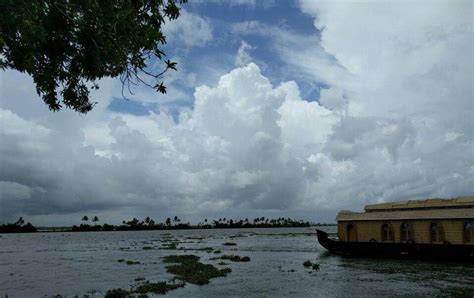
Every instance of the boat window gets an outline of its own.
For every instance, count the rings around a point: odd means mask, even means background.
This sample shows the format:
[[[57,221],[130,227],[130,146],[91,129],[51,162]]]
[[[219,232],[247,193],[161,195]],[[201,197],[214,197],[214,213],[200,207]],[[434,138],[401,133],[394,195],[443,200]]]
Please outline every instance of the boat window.
[[[383,224],[381,229],[382,237],[382,241],[394,241],[394,233],[392,225],[388,223],[384,223],[386,224]]]
[[[444,242],[444,231],[442,225],[438,223],[431,223],[430,228],[430,234],[431,242],[433,243],[437,243]]]
[[[403,242],[409,242],[414,240],[413,237],[413,228],[411,224],[409,223],[403,223],[401,224],[400,237],[400,241]]]
[[[347,241],[354,242],[358,241],[357,240],[357,233],[356,228],[354,224],[348,224],[346,229],[346,233]]]
[[[474,242],[474,221],[470,222],[465,223],[464,228],[464,235],[465,241],[466,243],[470,243]]]

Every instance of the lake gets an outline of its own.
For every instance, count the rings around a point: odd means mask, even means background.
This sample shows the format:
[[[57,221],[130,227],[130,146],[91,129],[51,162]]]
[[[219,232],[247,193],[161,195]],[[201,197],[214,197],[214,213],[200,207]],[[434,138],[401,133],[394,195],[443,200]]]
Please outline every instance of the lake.
[[[212,264],[219,268],[229,267],[233,270],[225,277],[211,279],[209,284],[201,286],[189,284],[166,294],[170,296],[196,297],[225,296],[368,296],[395,295],[426,296],[474,295],[474,264],[442,263],[418,261],[380,260],[345,258],[329,254],[319,245],[313,228],[270,228],[262,229],[196,230],[66,233],[0,234],[0,297],[38,297],[55,295],[101,297],[107,290],[115,288],[129,289],[140,282],[134,280],[145,278],[150,281],[165,281],[174,277],[166,269],[161,257],[174,254],[194,254],[201,257],[201,262]],[[221,250],[223,254],[232,254],[251,257],[251,262],[225,262],[229,265],[217,265],[221,260],[210,260],[220,254],[198,250],[207,247]],[[320,263],[320,270],[307,269],[302,264],[307,260]],[[120,260],[140,261],[140,264],[128,265]],[[178,244],[176,249],[164,249],[174,242]],[[334,232],[336,227],[324,227],[327,231]],[[224,242],[234,242],[236,246],[225,246]]]

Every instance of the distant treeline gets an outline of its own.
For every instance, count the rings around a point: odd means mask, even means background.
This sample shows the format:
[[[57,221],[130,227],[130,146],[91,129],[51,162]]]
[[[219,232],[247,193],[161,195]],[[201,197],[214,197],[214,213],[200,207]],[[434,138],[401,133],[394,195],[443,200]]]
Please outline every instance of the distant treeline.
[[[254,218],[252,221],[247,218],[238,220],[222,218],[215,220],[209,221],[206,219],[196,225],[192,225],[188,222],[184,224],[176,215],[173,219],[168,218],[162,223],[156,223],[152,218],[148,217],[141,221],[135,218],[129,221],[123,221],[121,225],[112,225],[106,224],[100,225],[96,223],[100,220],[95,216],[92,221],[96,224],[91,225],[87,223],[89,217],[85,216],[81,219],[85,222],[79,226],[75,225],[72,228],[73,231],[125,231],[148,230],[163,230],[186,229],[217,229],[240,228],[258,228],[281,227],[310,227],[311,223],[306,221],[280,217],[276,219],[271,219],[263,217]]]
[[[0,233],[28,233],[35,232],[38,230],[30,223],[25,223],[22,217],[21,217],[14,223],[9,223],[1,225],[0,226]]]
[[[272,219],[263,217],[258,217],[251,220],[247,218],[238,220],[224,218],[220,218],[216,220],[209,220],[205,219],[196,225],[192,225],[188,222],[184,223],[176,216],[173,218],[167,218],[164,222],[160,223],[155,222],[152,218],[148,217],[141,221],[135,217],[129,221],[123,221],[121,225],[113,225],[105,223],[101,225],[97,216],[92,217],[91,224],[87,215],[82,218],[83,223],[79,225],[75,225],[71,228],[63,227],[57,230],[54,228],[47,229],[51,232],[58,231],[64,232],[67,231],[126,231],[149,230],[166,230],[189,229],[218,229],[241,228],[264,228],[295,227],[326,226],[332,224],[318,223],[316,224],[306,221],[280,217],[276,219]],[[36,232],[37,228],[30,223],[26,223],[21,216],[17,222],[0,225],[0,233],[25,233]]]

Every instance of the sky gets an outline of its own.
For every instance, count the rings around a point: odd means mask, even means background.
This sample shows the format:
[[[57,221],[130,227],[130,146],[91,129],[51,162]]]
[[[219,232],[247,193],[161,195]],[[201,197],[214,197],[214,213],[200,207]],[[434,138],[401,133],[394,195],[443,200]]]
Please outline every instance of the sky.
[[[100,89],[91,93],[92,100],[98,102],[93,111],[84,116],[68,110],[52,113],[37,95],[32,80],[28,75],[11,70],[0,72],[0,223],[12,221],[21,216],[37,225],[76,225],[84,215],[99,217],[101,222],[118,223],[125,219],[151,217],[158,221],[177,215],[184,221],[195,223],[207,218],[289,217],[319,222],[334,222],[338,210],[361,210],[365,204],[433,197],[447,198],[474,194],[473,1],[467,1],[196,1],[191,0],[184,6],[180,18],[164,25],[168,40],[165,51],[170,59],[178,62],[178,71],[166,73],[167,95],[163,95],[145,86],[137,87],[123,99],[119,80],[110,78],[99,81]],[[151,69],[160,69],[161,64],[151,61]]]

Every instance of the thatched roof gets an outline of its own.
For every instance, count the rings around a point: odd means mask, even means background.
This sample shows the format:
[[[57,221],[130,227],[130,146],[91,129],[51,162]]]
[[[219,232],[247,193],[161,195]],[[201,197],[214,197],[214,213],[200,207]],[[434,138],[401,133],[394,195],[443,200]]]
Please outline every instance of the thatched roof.
[[[427,209],[450,208],[459,208],[474,207],[474,195],[469,197],[461,197],[450,199],[442,199],[438,198],[419,200],[411,200],[395,202],[384,203],[380,204],[366,205],[364,209],[368,212],[379,211],[405,210],[414,209]]]
[[[444,219],[474,219],[474,197],[462,197],[453,199],[436,199],[416,200],[370,205],[365,206],[365,212],[340,211],[336,219],[338,221],[363,221],[368,220],[372,221],[389,220]]]

